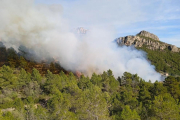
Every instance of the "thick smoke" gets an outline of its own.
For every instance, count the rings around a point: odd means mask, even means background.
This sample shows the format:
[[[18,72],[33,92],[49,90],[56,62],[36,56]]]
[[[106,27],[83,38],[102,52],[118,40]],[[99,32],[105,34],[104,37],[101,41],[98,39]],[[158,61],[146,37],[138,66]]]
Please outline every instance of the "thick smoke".
[[[81,35],[74,33],[72,29],[68,26],[68,20],[64,19],[62,16],[63,11],[62,6],[58,5],[35,5],[32,0],[1,0],[0,3],[0,39],[4,42],[6,46],[11,47],[18,49],[20,45],[26,46],[26,47],[35,51],[34,55],[35,54],[39,56],[39,58],[54,57],[60,61],[61,66],[67,70],[76,71],[80,71],[87,75],[91,75],[93,72],[100,73],[109,69],[113,71],[115,77],[120,76],[126,71],[135,74],[137,73],[139,76],[146,80],[150,80],[153,82],[156,80],[160,80],[161,75],[155,71],[154,67],[146,60],[146,56],[144,52],[139,51],[132,47],[118,47],[116,43],[112,41],[115,39],[114,30],[107,27],[89,26],[87,34]]]

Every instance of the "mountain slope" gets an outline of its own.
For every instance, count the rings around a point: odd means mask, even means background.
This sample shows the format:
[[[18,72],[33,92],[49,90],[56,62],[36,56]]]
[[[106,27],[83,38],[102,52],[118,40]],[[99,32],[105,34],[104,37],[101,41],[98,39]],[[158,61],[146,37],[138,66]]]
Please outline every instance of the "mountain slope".
[[[34,68],[35,68],[43,75],[47,73],[47,70],[49,70],[53,73],[55,74],[59,74],[60,71],[65,71],[63,72],[67,73],[69,72],[63,69],[57,61],[52,58],[48,58],[43,60],[44,61],[37,61],[35,56],[30,54],[28,51],[28,50],[26,47],[27,51],[24,49],[20,49],[22,46],[19,47],[19,51],[18,52],[13,48],[6,48],[2,42],[0,40],[0,67],[4,66],[2,65],[7,65],[13,68],[21,69],[22,68],[26,70],[26,71],[31,73],[33,69]]]
[[[123,46],[124,45],[129,46],[133,45],[138,49],[145,51],[147,53],[147,57],[156,68],[157,71],[163,74],[169,73],[168,74],[176,76],[177,74],[179,77],[180,73],[180,61],[179,63],[180,57],[180,50],[178,47],[159,41],[159,38],[155,35],[146,31],[142,31],[135,36],[131,36],[121,37],[117,39],[116,40],[116,41],[119,46]]]

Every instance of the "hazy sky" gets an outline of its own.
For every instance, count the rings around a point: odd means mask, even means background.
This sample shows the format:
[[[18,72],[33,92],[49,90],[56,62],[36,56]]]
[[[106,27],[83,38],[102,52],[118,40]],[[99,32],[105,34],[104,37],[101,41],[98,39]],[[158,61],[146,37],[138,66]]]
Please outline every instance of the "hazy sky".
[[[71,27],[73,28],[81,26],[87,28],[90,26],[96,25],[103,26],[107,26],[111,28],[116,30],[116,37],[120,37],[128,35],[134,35],[142,30],[146,30],[157,35],[161,41],[176,45],[176,46],[180,47],[180,0],[35,0],[36,4],[60,4],[63,10],[63,14],[65,18],[69,21]]]

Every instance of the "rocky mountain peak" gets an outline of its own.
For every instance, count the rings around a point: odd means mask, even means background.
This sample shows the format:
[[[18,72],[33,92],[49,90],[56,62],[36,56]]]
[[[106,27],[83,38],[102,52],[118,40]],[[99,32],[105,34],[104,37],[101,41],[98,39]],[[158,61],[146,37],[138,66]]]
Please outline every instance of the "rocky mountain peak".
[[[116,41],[118,45],[122,46],[124,45],[129,46],[133,45],[138,48],[145,47],[148,49],[153,50],[165,50],[166,48],[173,52],[179,52],[180,50],[179,48],[173,45],[168,44],[160,41],[158,37],[157,36],[153,34],[143,30],[144,31],[139,32],[136,36],[128,36],[117,38]]]
[[[136,35],[147,37],[150,38],[151,38],[155,40],[158,40],[159,42],[159,38],[155,35],[151,33],[144,30],[140,32]]]
[[[82,27],[78,27],[77,29],[77,33],[80,34],[86,34],[88,30]]]

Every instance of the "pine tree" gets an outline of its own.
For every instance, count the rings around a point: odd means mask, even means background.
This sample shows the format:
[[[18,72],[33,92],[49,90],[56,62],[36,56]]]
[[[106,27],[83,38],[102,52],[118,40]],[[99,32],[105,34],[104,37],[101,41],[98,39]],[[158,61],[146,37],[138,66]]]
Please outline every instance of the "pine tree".
[[[140,120],[140,117],[135,110],[131,110],[129,106],[127,105],[126,105],[121,114],[121,119],[124,120]]]
[[[158,119],[161,120],[176,120],[180,119],[179,111],[179,107],[178,104],[170,94],[166,93],[166,94],[156,96],[154,101],[153,102],[152,109],[154,117],[158,120]]]

